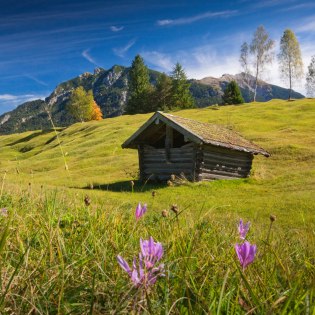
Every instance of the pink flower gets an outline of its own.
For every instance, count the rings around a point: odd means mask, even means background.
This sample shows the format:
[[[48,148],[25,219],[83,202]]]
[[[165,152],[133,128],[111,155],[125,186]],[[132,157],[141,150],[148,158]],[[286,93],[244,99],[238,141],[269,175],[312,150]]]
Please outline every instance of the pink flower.
[[[136,220],[138,220],[144,215],[147,210],[147,206],[145,203],[142,208],[142,206],[140,202],[139,202],[136,208],[135,214],[136,218]]]
[[[2,208],[1,210],[0,208],[0,216],[7,217],[8,215],[8,210],[6,208]]]
[[[253,262],[257,251],[256,245],[252,245],[247,241],[246,241],[242,244],[236,244],[235,247],[236,252],[241,265],[243,269],[244,270],[247,266]]]
[[[148,240],[144,240],[140,239],[140,245],[141,251],[146,268],[148,269],[152,268],[155,264],[157,262],[162,258],[163,254],[163,249],[162,244],[158,242],[154,242],[154,240],[151,236]]]
[[[250,222],[247,222],[244,226],[242,219],[241,219],[239,223],[238,228],[239,234],[241,239],[245,239],[247,234],[249,230],[250,224]]]
[[[161,243],[155,242],[151,236],[149,240],[144,240],[140,239],[140,243],[141,251],[139,254],[139,266],[137,266],[136,258],[133,259],[132,270],[128,263],[119,255],[117,256],[117,260],[122,269],[127,272],[134,286],[138,287],[142,286],[147,287],[154,284],[159,276],[164,276],[164,264],[160,264],[159,266],[155,267],[156,262],[157,262],[162,258],[163,254],[163,248]]]

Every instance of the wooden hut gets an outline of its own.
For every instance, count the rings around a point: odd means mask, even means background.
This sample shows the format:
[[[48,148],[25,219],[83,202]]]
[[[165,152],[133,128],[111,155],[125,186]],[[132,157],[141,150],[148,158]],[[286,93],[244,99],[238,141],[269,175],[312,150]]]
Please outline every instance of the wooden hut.
[[[122,145],[123,148],[129,148],[138,149],[140,176],[140,180],[169,180],[172,174],[178,176],[182,175],[189,180],[196,181],[219,179],[231,179],[248,177],[252,166],[253,155],[261,154],[267,157],[271,155],[260,147],[231,130],[219,125],[203,123],[193,120],[161,112],[157,112],[129,138]]]

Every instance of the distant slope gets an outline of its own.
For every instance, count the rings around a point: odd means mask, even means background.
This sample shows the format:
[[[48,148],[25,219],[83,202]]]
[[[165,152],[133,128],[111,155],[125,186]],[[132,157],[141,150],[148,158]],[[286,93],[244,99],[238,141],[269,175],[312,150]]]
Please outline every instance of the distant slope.
[[[7,134],[39,129],[47,129],[51,128],[50,116],[56,126],[62,127],[71,125],[75,122],[74,118],[70,116],[66,109],[67,104],[72,91],[78,86],[82,86],[87,90],[92,89],[95,100],[101,108],[104,118],[119,116],[123,114],[125,105],[128,97],[128,80],[130,68],[115,65],[110,70],[105,70],[101,68],[96,68],[93,74],[89,73],[85,73],[68,81],[64,82],[57,86],[50,96],[44,100],[38,100],[24,103],[12,111],[4,114],[0,116],[0,134]],[[210,77],[199,80],[190,80],[191,85],[190,89],[195,99],[197,107],[202,107],[221,103],[221,97],[225,88],[229,81],[236,80],[240,86],[243,95],[246,101],[251,101],[251,89],[245,82],[242,74],[234,76],[230,75],[223,75],[220,79]],[[288,90],[277,86],[270,85],[262,80],[257,92],[257,101],[266,101],[273,98],[286,99],[288,94]],[[150,80],[154,86],[160,72],[149,70]],[[298,93],[293,92],[292,98],[303,98],[304,96]]]
[[[0,136],[0,174],[7,170],[7,182],[33,181],[42,184],[78,187],[84,187],[93,182],[95,188],[99,184],[128,180],[138,171],[138,158],[136,150],[122,149],[121,144],[141,126],[153,113],[148,114],[126,115],[105,120],[75,124],[67,128],[57,130],[59,138],[69,170],[65,170],[64,160],[54,131],[32,131],[19,134]],[[280,178],[283,186],[278,189],[286,191],[293,181],[299,181],[304,190],[314,186],[315,156],[314,121],[315,117],[315,111],[314,100],[304,99],[291,102],[279,100],[274,100],[264,103],[252,103],[241,106],[224,106],[212,111],[211,107],[200,109],[194,109],[176,112],[176,115],[193,119],[203,122],[226,125],[271,153],[271,157],[267,158],[258,156],[254,158],[254,177],[270,181],[273,188],[273,184],[279,185]]]
[[[203,107],[215,103],[220,104],[222,100],[221,98],[227,85],[230,81],[235,80],[240,88],[245,102],[249,102],[253,100],[254,91],[252,87],[254,86],[254,77],[249,75],[246,79],[243,73],[234,75],[224,74],[221,78],[208,77],[198,80],[191,80],[191,90],[199,107]],[[263,102],[273,99],[288,99],[289,90],[275,85],[270,84],[264,81],[260,80],[258,84],[256,101]],[[304,98],[304,95],[294,91],[291,98],[298,99]],[[211,101],[209,104],[209,97]]]

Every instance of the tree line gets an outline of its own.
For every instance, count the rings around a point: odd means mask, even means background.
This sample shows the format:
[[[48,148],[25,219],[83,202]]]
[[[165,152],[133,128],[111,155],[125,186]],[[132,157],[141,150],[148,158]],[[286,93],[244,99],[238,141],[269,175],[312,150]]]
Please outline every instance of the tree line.
[[[270,38],[265,28],[261,24],[254,33],[251,43],[244,42],[241,47],[239,61],[243,70],[244,80],[249,89],[252,93],[252,97],[253,101],[256,101],[257,88],[262,75],[267,65],[272,63],[274,58],[274,51],[275,41]],[[303,78],[303,62],[299,43],[293,31],[289,29],[286,29],[283,34],[280,41],[280,51],[277,56],[281,78],[288,88],[289,92],[288,99],[291,100],[292,89],[295,82]],[[311,97],[315,97],[315,57],[314,55],[308,68],[308,72],[306,76],[306,87],[307,95]],[[251,82],[251,74],[254,78],[254,82]]]
[[[195,106],[193,97],[189,90],[190,84],[188,83],[186,74],[182,66],[178,63],[176,63],[170,76],[163,73],[159,75],[155,86],[150,83],[149,75],[149,71],[143,59],[139,54],[133,60],[129,74],[129,98],[127,102],[125,110],[127,114],[146,113],[161,110],[168,110],[192,108]]]
[[[176,63],[170,75],[163,73],[159,75],[155,85],[150,83],[149,70],[145,64],[143,58],[138,54],[132,62],[129,74],[128,89],[128,97],[125,109],[126,114],[146,113],[160,110],[164,110],[186,109],[195,107],[194,100],[189,88],[190,84],[187,79],[186,73],[180,63]],[[256,101],[257,91],[261,77],[267,65],[273,63],[275,41],[271,38],[262,24],[256,30],[250,43],[245,42],[241,45],[239,61],[241,66],[245,84],[253,101]],[[304,77],[303,68],[303,62],[299,43],[293,31],[287,28],[283,34],[280,41],[280,51],[277,56],[281,78],[288,87],[289,91],[288,99],[290,100],[294,83]],[[82,87],[78,87],[72,93],[68,106],[69,113],[80,121],[97,120],[102,119],[102,113],[100,108],[94,100],[92,91],[85,91]],[[226,87],[222,96],[222,104],[240,104],[244,102],[240,89],[235,81],[230,81]],[[315,54],[311,60],[306,77],[306,87],[307,95],[311,97],[315,97]]]

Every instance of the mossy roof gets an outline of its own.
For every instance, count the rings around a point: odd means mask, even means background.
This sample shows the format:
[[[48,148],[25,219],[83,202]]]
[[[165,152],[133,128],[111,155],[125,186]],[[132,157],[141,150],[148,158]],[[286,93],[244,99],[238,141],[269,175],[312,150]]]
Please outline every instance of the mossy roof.
[[[152,124],[156,124],[160,121],[173,128],[184,135],[185,138],[195,143],[203,144],[209,144],[220,147],[228,148],[234,150],[252,153],[253,154],[261,154],[267,157],[271,155],[261,147],[246,139],[236,132],[221,125],[205,123],[190,119],[181,117],[166,113],[160,112],[156,112],[152,117],[129,138],[122,145],[123,148],[136,148],[139,143],[137,140]]]

